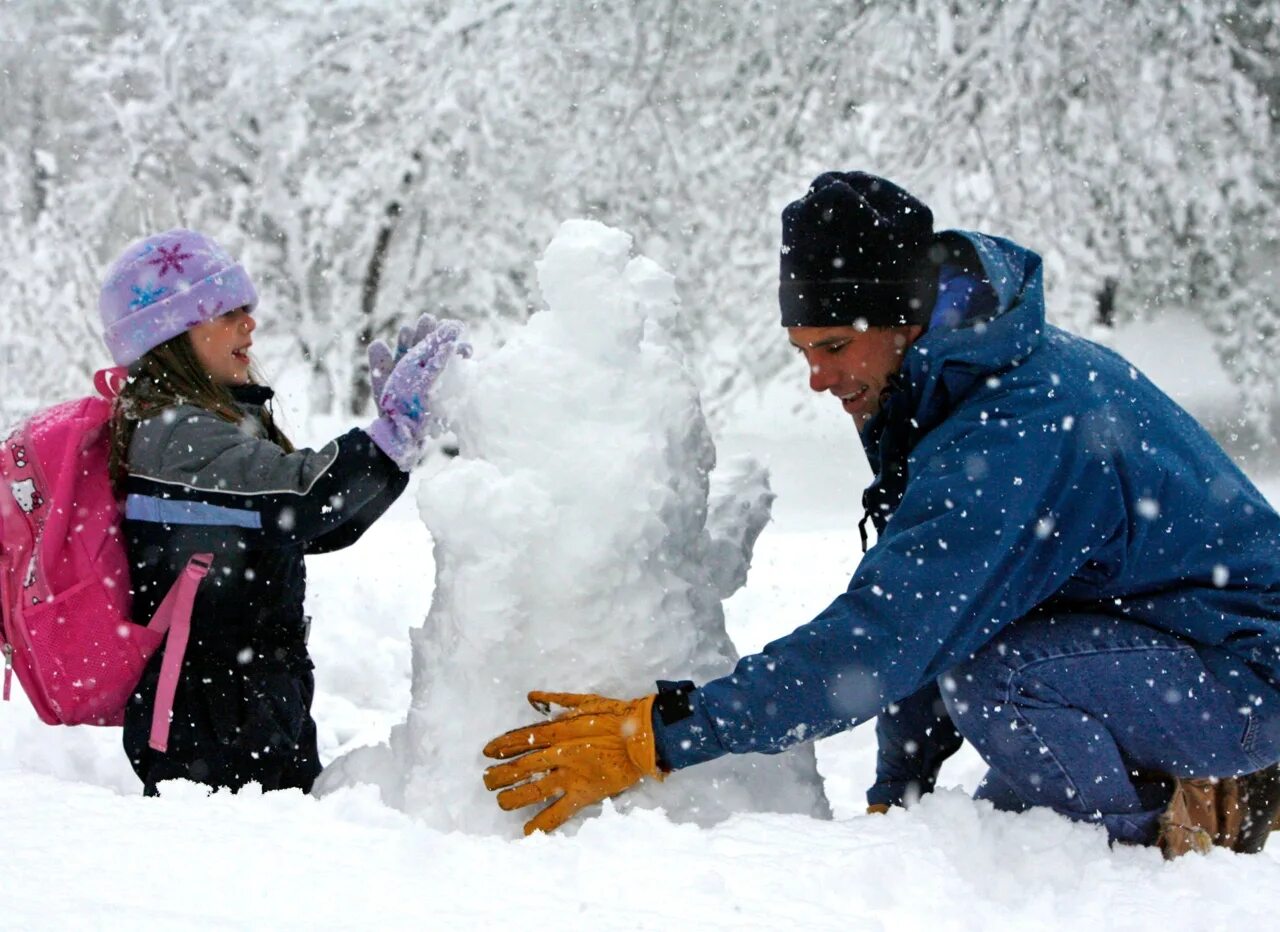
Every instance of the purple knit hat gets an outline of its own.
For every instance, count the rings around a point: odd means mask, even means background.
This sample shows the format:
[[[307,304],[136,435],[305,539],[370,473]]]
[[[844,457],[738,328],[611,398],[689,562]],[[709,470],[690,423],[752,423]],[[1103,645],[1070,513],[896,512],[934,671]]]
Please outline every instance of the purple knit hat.
[[[255,308],[259,298],[247,273],[215,241],[190,230],[176,229],[140,240],[127,247],[109,270],[101,292],[99,307],[106,345],[117,365],[129,366],[153,348],[196,325],[241,307]]]

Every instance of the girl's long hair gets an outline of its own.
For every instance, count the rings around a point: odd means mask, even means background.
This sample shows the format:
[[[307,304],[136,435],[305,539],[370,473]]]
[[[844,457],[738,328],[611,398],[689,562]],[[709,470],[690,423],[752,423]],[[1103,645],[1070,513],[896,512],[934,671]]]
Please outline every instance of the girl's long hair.
[[[160,414],[164,409],[184,404],[200,407],[233,424],[240,424],[247,416],[236,402],[230,390],[210,377],[197,357],[188,333],[184,332],[153,348],[129,368],[129,381],[114,403],[111,421],[109,472],[113,487],[120,496],[128,473],[128,450],[135,431],[140,422]],[[289,452],[296,449],[265,408],[262,413],[267,439]],[[257,378],[251,373],[250,382],[257,384]]]

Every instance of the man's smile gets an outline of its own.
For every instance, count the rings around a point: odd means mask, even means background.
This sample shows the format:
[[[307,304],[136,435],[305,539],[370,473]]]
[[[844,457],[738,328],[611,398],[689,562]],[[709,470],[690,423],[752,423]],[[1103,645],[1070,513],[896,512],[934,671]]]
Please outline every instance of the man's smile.
[[[868,390],[868,386],[864,385],[862,387],[852,392],[838,395],[846,411],[852,413],[858,404],[863,398]]]

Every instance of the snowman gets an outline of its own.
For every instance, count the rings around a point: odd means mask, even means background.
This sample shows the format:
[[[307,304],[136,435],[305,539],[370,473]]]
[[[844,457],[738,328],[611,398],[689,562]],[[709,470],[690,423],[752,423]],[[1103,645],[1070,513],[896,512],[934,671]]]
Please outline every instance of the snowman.
[[[657,678],[708,680],[731,670],[738,654],[726,633],[722,601],[744,583],[755,539],[768,520],[772,498],[763,468],[748,459],[717,466],[714,444],[677,338],[681,321],[674,279],[648,258],[632,256],[629,235],[592,221],[565,222],[536,268],[546,306],[497,349],[447,369],[436,399],[438,408],[456,427],[459,455],[420,483],[419,510],[435,542],[436,586],[427,621],[414,632],[411,710],[386,743],[339,758],[321,778],[319,792],[361,782],[377,784],[386,801],[441,829],[517,836],[528,814],[501,812],[481,783],[484,741],[535,716],[524,700],[530,689],[564,688],[623,696],[650,693]],[[780,756],[725,757],[658,784],[642,785],[614,801],[618,809],[662,808],[671,819],[709,824],[741,811],[774,811],[830,817],[811,745]]]

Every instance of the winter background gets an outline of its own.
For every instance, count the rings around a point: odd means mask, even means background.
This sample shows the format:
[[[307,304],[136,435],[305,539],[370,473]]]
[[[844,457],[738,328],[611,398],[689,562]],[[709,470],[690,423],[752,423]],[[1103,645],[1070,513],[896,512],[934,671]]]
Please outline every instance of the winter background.
[[[1153,850],[1109,850],[1101,832],[1039,811],[1014,818],[967,799],[984,768],[968,748],[944,767],[941,792],[888,818],[861,815],[875,760],[870,726],[773,759],[721,776],[701,767],[554,836],[517,839],[520,819],[486,808],[476,751],[494,731],[530,717],[516,697],[528,687],[644,689],[653,675],[710,675],[824,609],[857,564],[860,490],[871,477],[846,416],[808,391],[775,321],[777,213],[821,169],[858,167],[890,175],[934,206],[939,223],[1005,234],[1043,252],[1054,320],[1119,349],[1207,424],[1278,504],[1276,425],[1280,163],[1280,3],[1269,0],[889,3],[532,2],[0,0],[0,422],[78,392],[104,361],[93,307],[102,266],[132,237],[183,223],[207,231],[244,258],[263,295],[255,348],[296,440],[316,444],[369,416],[362,346],[423,311],[452,314],[472,327],[478,352],[445,386],[463,454],[435,457],[355,548],[308,561],[321,752],[330,769],[320,794],[215,794],[180,783],[145,801],[111,730],[45,728],[21,698],[0,706],[2,928],[789,927],[895,929],[1272,927],[1279,852],[1162,861]],[[570,217],[599,221],[633,236],[573,225],[590,254],[556,262],[544,252]],[[539,650],[562,619],[558,650]],[[816,772],[832,818],[815,802]]]

